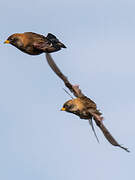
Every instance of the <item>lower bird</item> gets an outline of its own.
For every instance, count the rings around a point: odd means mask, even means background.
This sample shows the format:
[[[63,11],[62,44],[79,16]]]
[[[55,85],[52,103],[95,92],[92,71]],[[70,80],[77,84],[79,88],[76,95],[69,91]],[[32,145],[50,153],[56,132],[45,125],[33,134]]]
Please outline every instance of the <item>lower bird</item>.
[[[38,55],[42,53],[50,53],[55,52],[61,50],[61,48],[66,48],[66,46],[57,39],[53,34],[49,33],[48,34],[46,38],[45,36],[32,32],[26,32],[24,33],[17,33],[13,34],[7,38],[7,39],[4,43],[13,45],[14,46],[20,50],[30,55]]]
[[[80,90],[78,85],[73,85],[68,81],[67,77],[63,74],[55,63],[50,54],[47,53],[46,56],[47,61],[50,66],[55,73],[62,79],[66,87],[77,97],[72,99],[64,103],[63,107],[61,109],[62,111],[66,111],[67,112],[72,113],[78,116],[82,119],[84,119],[88,120],[97,139],[99,141],[95,131],[94,128],[92,119],[93,120],[94,120],[96,124],[101,130],[106,138],[112,145],[117,146],[123,149],[128,152],[130,152],[129,150],[118,143],[111,134],[105,126],[104,127],[102,114],[97,108],[96,103],[82,93],[82,91]]]

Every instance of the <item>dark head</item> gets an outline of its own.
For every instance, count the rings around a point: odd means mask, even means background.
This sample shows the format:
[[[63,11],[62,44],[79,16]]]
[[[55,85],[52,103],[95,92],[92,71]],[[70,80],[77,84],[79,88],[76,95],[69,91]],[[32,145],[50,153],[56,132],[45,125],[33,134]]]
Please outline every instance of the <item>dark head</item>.
[[[18,48],[22,46],[22,34],[18,33],[17,33],[15,34],[14,34],[8,37],[8,39],[3,43],[8,44],[12,44],[14,46],[18,47]]]

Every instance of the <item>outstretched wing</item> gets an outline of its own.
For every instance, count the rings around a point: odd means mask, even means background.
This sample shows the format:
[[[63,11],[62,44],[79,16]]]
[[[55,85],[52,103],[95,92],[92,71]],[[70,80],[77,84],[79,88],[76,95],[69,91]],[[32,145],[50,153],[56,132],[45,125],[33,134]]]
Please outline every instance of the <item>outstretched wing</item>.
[[[63,74],[55,63],[53,59],[49,53],[46,53],[46,58],[48,63],[51,68],[57,75],[62,81],[63,79],[63,81],[65,85],[74,95],[74,96],[79,97],[84,97],[83,93],[81,91],[78,86],[75,86],[73,85],[69,82],[67,77]]]
[[[94,116],[93,117],[97,125],[101,130],[106,138],[112,145],[117,146],[123,149],[128,152],[131,152],[127,149],[129,148],[126,148],[120,145],[114,138],[108,130],[104,125],[102,121],[98,121],[100,120],[96,118],[98,117]]]

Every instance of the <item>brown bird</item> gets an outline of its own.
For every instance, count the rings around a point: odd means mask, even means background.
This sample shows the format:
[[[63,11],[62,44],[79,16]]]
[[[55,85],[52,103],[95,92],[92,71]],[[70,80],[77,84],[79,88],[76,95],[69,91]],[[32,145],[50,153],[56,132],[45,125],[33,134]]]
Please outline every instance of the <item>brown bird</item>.
[[[26,32],[24,33],[17,33],[13,34],[10,36],[8,38],[4,43],[11,44],[22,51],[28,54],[33,55],[38,55],[44,52],[46,53],[50,53],[55,52],[61,50],[61,48],[66,48],[66,46],[57,39],[53,34],[49,33],[48,33],[47,37],[44,36],[36,33],[30,32]]]
[[[101,130],[106,138],[112,145],[117,146],[123,149],[128,152],[130,151],[126,148],[122,146],[117,142],[104,125],[103,122],[103,117],[101,116],[102,114],[97,108],[96,104],[89,98],[84,95],[79,88],[80,87],[76,85],[72,85],[68,80],[67,77],[63,74],[55,63],[50,54],[47,53],[46,55],[47,61],[50,66],[54,72],[58,75],[60,79],[62,79],[65,84],[66,87],[77,97],[72,99],[64,103],[64,104],[61,110],[64,111],[71,113],[72,113],[78,116],[82,119],[86,119],[88,120],[97,139],[98,141],[94,128],[92,119],[93,120],[94,120],[96,124]]]

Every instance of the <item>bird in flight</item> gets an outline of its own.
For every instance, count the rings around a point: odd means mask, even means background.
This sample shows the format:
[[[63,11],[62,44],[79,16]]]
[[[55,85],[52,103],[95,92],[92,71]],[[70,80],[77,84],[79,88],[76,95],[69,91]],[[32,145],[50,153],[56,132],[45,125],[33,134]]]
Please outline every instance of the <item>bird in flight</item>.
[[[17,33],[13,34],[7,38],[7,39],[4,43],[13,45],[14,46],[20,50],[30,55],[38,55],[45,52],[46,53],[50,53],[55,52],[61,50],[61,48],[66,48],[66,46],[57,39],[53,34],[49,33],[48,33],[47,37],[44,36],[36,33],[30,32],[26,32],[24,33]]]
[[[97,139],[99,141],[95,132],[93,124],[93,120],[94,120],[96,124],[100,129],[103,133],[105,137],[113,146],[117,146],[125,150],[125,151],[130,152],[129,150],[118,143],[111,134],[108,130],[103,123],[103,119],[102,114],[97,108],[96,103],[82,93],[82,91],[80,90],[78,85],[72,85],[67,78],[60,70],[49,53],[46,53],[46,58],[48,63],[51,68],[57,75],[60,79],[62,79],[66,87],[73,93],[76,98],[72,98],[72,99],[64,103],[64,104],[61,110],[64,111],[71,113],[72,113],[78,116],[82,119],[84,119],[88,120]]]

